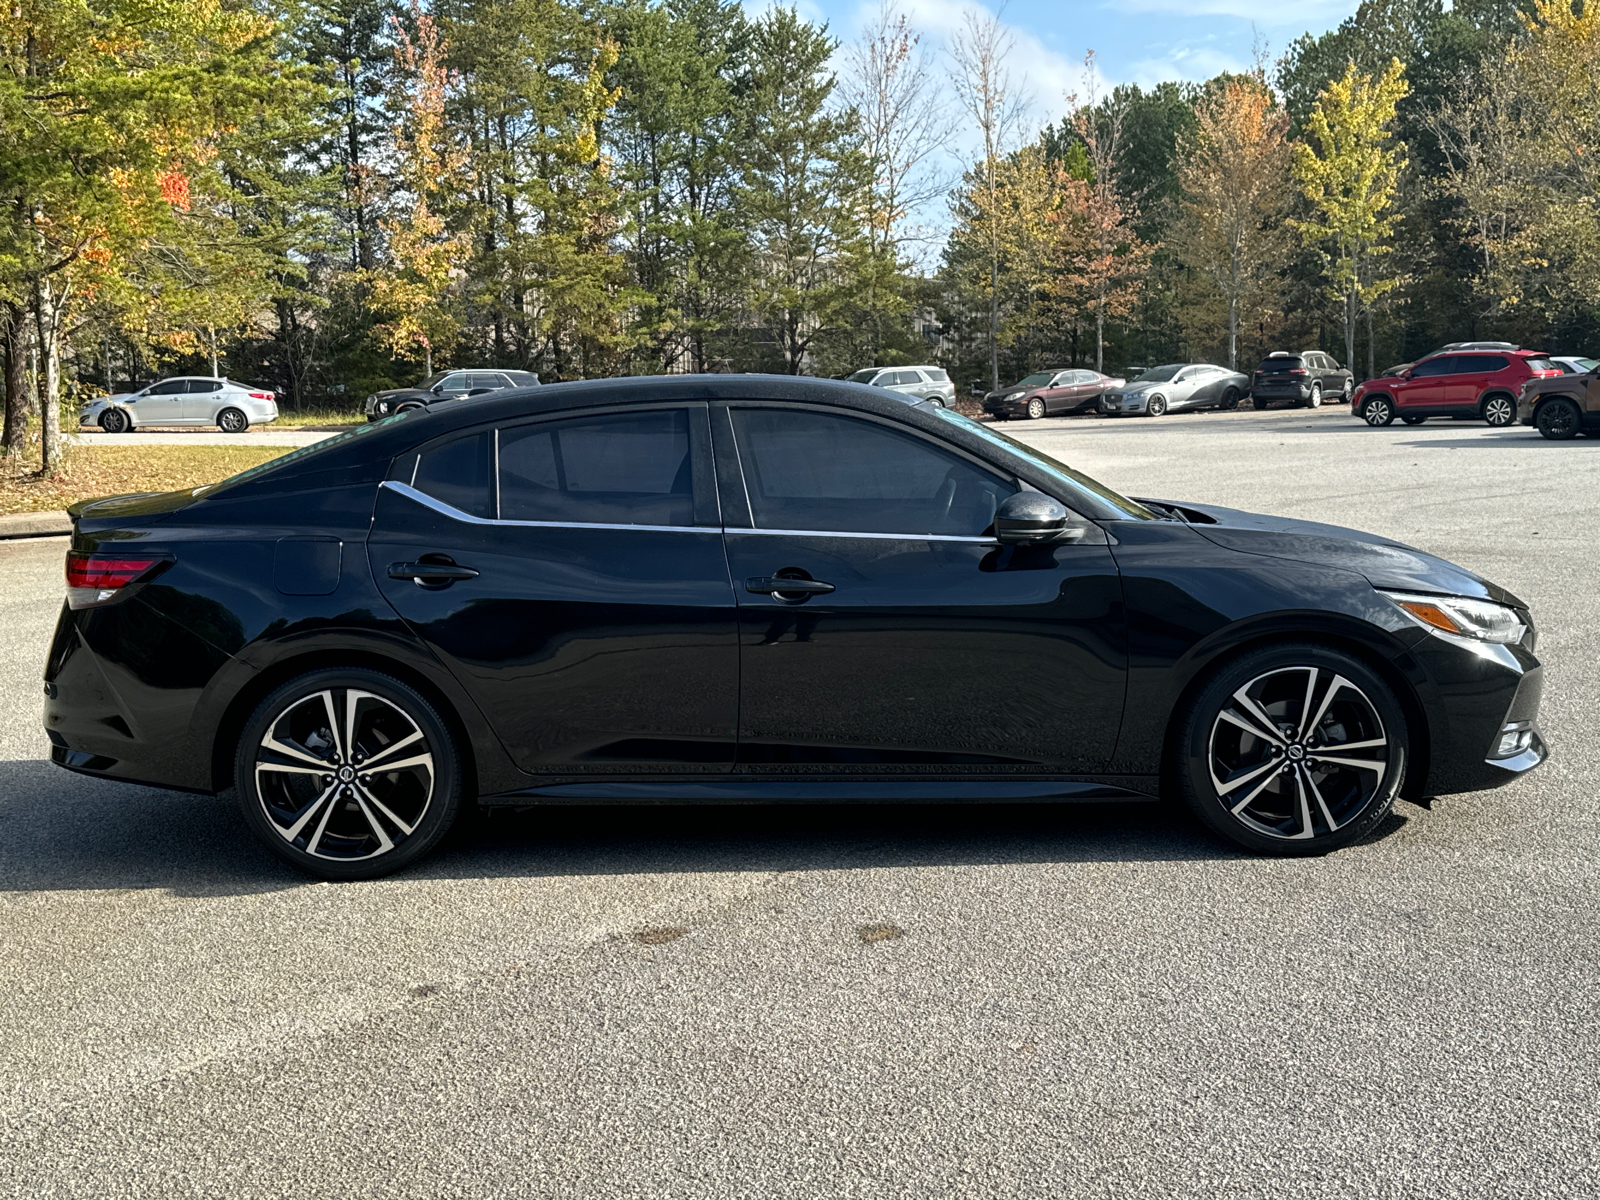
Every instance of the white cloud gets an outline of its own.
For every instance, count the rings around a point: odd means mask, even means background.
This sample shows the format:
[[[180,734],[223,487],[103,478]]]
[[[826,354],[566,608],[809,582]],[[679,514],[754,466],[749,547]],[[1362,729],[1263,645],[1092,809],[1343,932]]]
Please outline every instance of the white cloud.
[[[1169,12],[1189,16],[1230,16],[1270,26],[1294,26],[1298,28],[1324,27],[1337,22],[1352,13],[1357,6],[1354,0],[1303,0],[1287,2],[1270,0],[1116,0],[1115,7],[1124,12]]]
[[[1234,57],[1207,47],[1180,46],[1159,57],[1142,59],[1132,63],[1127,73],[1129,82],[1136,83],[1147,89],[1160,82],[1170,80],[1202,82],[1224,72],[1246,73],[1251,65]]]

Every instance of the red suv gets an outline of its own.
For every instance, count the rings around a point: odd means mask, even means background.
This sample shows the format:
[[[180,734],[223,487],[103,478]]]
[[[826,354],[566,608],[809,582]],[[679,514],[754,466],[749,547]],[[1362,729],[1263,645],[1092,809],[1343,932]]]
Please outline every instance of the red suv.
[[[1517,420],[1517,400],[1523,384],[1530,379],[1561,375],[1561,370],[1540,352],[1520,350],[1445,351],[1422,359],[1401,374],[1368,380],[1355,389],[1351,399],[1351,413],[1373,426],[1389,425],[1397,416],[1407,424],[1418,424],[1430,417],[1480,418],[1493,427],[1511,426]]]

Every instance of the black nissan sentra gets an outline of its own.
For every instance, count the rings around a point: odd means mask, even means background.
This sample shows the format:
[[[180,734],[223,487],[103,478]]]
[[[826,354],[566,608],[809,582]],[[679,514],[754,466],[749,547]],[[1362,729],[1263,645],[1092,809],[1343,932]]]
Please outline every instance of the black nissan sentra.
[[[1527,606],[1469,571],[1376,535],[1197,504],[1126,498],[1045,455],[958,415],[852,384],[761,375],[620,379],[540,387],[385,419],[205,488],[80,504],[66,566],[68,595],[45,672],[45,723],[56,764],[89,775],[212,794],[233,786],[250,827],[283,859],[315,875],[351,880],[394,870],[432,848],[465,804],[1148,800],[1170,790],[1217,833],[1257,852],[1298,855],[1335,849],[1368,834],[1396,801],[1500,786],[1546,758],[1536,721],[1541,675]]]

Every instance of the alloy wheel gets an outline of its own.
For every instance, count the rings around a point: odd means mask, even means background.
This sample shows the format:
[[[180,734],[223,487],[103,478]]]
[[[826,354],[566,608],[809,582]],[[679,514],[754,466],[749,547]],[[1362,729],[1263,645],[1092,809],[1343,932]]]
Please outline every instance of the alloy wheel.
[[[310,857],[337,863],[351,863],[392,853],[417,832],[434,798],[436,779],[433,747],[418,721],[388,699],[363,690],[337,687],[311,692],[291,701],[270,720],[254,754],[253,771],[256,796],[269,826],[289,846]]]
[[[118,434],[127,432],[131,423],[127,414],[118,409],[109,409],[101,416],[100,425],[104,431],[111,434]]]
[[[1309,408],[1316,409],[1320,407],[1322,402],[1322,392],[1320,383],[1313,383],[1307,404]]]
[[[1538,430],[1545,438],[1553,440],[1567,440],[1576,436],[1581,424],[1581,417],[1576,407],[1570,402],[1563,399],[1545,401],[1537,410],[1535,419]]]
[[[1030,419],[1038,419],[1044,417],[1046,413],[1046,407],[1044,402],[1041,398],[1035,397],[1028,401],[1027,412]]]
[[[1370,398],[1363,406],[1362,411],[1363,418],[1369,426],[1378,427],[1392,423],[1394,416],[1393,409],[1386,399],[1379,397]]]
[[[217,422],[219,429],[226,433],[237,433],[244,432],[248,427],[248,421],[244,414],[236,409],[230,408],[224,410],[218,415]]]
[[[1507,427],[1515,421],[1516,409],[1510,398],[1503,396],[1495,396],[1486,401],[1483,412],[1486,423],[1492,427]]]
[[[1235,690],[1214,719],[1208,743],[1209,776],[1219,799],[1235,820],[1256,834],[1287,841],[1303,841],[1333,834],[1361,816],[1381,794],[1390,763],[1390,743],[1377,709],[1363,690],[1333,669],[1295,666],[1268,671]]]
[[[1151,417],[1161,417],[1167,410],[1168,405],[1165,397],[1157,395],[1151,397],[1147,403],[1147,414]]]

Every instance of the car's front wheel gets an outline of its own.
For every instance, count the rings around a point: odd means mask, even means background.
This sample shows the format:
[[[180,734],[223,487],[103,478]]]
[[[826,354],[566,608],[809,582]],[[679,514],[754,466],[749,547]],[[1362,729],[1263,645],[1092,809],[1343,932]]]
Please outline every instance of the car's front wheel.
[[[112,408],[105,411],[100,418],[99,423],[102,429],[108,434],[119,434],[128,432],[131,427],[131,421],[127,414],[121,410]]]
[[[1370,426],[1375,427],[1387,426],[1392,423],[1395,417],[1394,407],[1388,398],[1380,395],[1371,397],[1364,402],[1361,408],[1362,419]]]
[[[1489,398],[1484,402],[1482,410],[1483,419],[1490,427],[1503,428],[1512,425],[1516,419],[1516,405],[1508,396],[1497,395]]]
[[[1389,686],[1359,659],[1317,644],[1290,644],[1243,654],[1219,670],[1191,701],[1179,719],[1174,747],[1179,788],[1190,809],[1214,832],[1253,851],[1283,855],[1317,854],[1348,845],[1371,831],[1390,810],[1404,780],[1408,757],[1408,733],[1403,711]]]
[[[1146,408],[1147,415],[1151,417],[1160,417],[1167,411],[1168,403],[1165,397],[1158,395],[1149,397]]]
[[[1038,419],[1043,418],[1046,414],[1046,406],[1042,398],[1034,397],[1029,400],[1027,404],[1027,414],[1030,419]]]
[[[1582,422],[1581,414],[1573,402],[1563,399],[1552,399],[1542,403],[1536,412],[1535,423],[1541,435],[1549,440],[1569,440],[1579,432]]]
[[[433,706],[412,687],[393,677],[364,668],[332,668],[304,674],[278,687],[261,702],[245,726],[235,755],[235,783],[244,820],[275,855],[308,874],[328,879],[349,880],[373,878],[398,869],[429,851],[452,825],[461,803],[461,773],[454,739]]]
[[[247,431],[249,427],[249,422],[245,413],[239,409],[230,407],[223,410],[217,415],[217,426],[223,433],[242,433]]]

